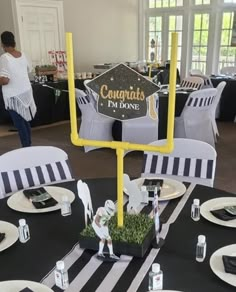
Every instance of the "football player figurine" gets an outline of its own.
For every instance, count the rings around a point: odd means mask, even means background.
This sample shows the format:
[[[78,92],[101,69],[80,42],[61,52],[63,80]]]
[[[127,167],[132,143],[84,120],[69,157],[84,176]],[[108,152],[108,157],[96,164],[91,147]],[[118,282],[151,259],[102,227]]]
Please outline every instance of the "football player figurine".
[[[119,256],[118,258],[113,252],[113,249],[112,240],[110,236],[108,227],[108,223],[112,216],[114,216],[115,212],[115,205],[113,201],[109,200],[108,199],[105,203],[104,207],[99,207],[96,212],[96,214],[93,219],[92,226],[95,232],[100,239],[99,246],[98,257],[102,260],[106,260],[106,258],[103,252],[104,247],[106,240],[109,251],[109,259],[113,261],[115,261],[119,260]]]

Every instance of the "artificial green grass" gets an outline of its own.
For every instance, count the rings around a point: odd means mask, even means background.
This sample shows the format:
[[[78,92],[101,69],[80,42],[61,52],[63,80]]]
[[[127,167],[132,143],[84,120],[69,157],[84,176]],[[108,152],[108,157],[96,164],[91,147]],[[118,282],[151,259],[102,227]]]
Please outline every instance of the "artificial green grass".
[[[109,232],[111,237],[113,241],[123,242],[137,244],[142,244],[143,241],[153,226],[154,222],[150,217],[144,214],[130,214],[124,213],[124,227],[120,228],[117,227],[117,216],[112,217],[110,221],[109,222]],[[97,237],[97,236],[90,223],[81,233],[81,236],[88,237]]]

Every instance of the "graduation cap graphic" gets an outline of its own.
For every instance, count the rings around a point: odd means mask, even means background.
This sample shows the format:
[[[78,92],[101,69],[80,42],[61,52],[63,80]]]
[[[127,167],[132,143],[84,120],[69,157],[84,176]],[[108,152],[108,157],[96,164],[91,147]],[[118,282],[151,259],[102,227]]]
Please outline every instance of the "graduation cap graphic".
[[[125,120],[139,118],[145,116],[147,113],[147,98],[152,95],[160,89],[157,85],[129,67],[123,64],[120,64],[100,75],[91,81],[87,83],[87,86],[93,90],[98,95],[97,106],[97,111],[102,114],[118,120]]]

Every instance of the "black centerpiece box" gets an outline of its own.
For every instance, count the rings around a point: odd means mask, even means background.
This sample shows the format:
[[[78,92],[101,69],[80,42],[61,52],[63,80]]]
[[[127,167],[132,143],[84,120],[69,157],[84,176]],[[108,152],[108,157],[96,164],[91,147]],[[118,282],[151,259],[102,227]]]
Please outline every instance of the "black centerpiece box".
[[[143,214],[130,214],[124,213],[124,226],[121,228],[117,227],[117,219],[115,215],[109,222],[109,229],[112,240],[114,252],[116,254],[121,254],[133,256],[138,257],[143,257],[150,246],[152,242],[155,237],[155,227],[153,219],[147,215]],[[85,249],[98,250],[99,244],[100,239],[96,235],[90,223],[80,234],[79,239],[80,247]]]

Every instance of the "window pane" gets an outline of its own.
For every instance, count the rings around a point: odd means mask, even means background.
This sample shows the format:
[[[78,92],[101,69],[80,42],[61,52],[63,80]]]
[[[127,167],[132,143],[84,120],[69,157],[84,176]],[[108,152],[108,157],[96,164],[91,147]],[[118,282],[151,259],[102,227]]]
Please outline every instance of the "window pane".
[[[169,30],[170,30],[174,31],[175,29],[175,16],[170,16],[169,19]]]
[[[193,43],[194,47],[195,45],[199,45],[200,43],[200,35],[201,35],[200,31],[196,31],[194,32]]]
[[[207,46],[208,42],[208,31],[202,31],[201,36],[201,45]]]
[[[201,27],[201,15],[197,15],[197,13],[194,18],[194,27],[195,31],[196,29],[200,29]]]
[[[202,29],[207,29],[208,31],[209,23],[209,14],[203,14],[202,17]]]
[[[229,43],[229,30],[222,30],[221,37],[221,44],[222,46],[230,44]]]
[[[155,6],[155,0],[149,0],[149,8],[154,8]]]

